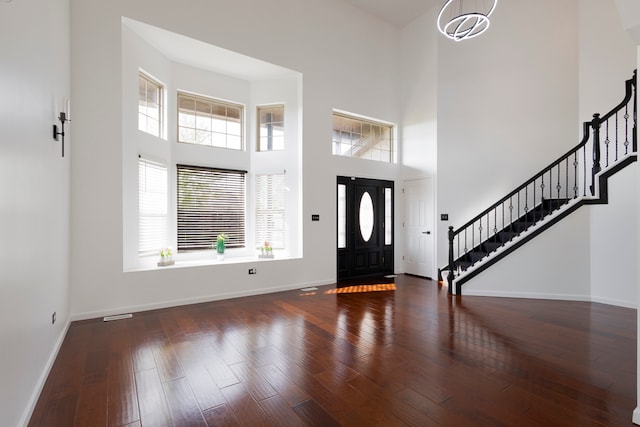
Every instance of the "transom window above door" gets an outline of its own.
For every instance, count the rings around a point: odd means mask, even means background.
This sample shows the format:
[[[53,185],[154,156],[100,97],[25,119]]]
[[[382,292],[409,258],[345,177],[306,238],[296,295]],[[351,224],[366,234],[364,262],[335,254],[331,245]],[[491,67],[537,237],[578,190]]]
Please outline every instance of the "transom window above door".
[[[332,149],[333,154],[335,155],[380,161],[389,163],[393,162],[393,127],[391,124],[365,119],[340,112],[333,112],[333,126]]]

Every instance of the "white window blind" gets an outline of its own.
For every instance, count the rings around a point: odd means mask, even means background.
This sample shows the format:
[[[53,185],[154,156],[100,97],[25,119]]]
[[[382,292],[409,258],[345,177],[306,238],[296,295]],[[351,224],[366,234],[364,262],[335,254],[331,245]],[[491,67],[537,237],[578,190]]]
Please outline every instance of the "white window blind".
[[[265,241],[270,243],[271,247],[275,249],[284,249],[286,240],[285,229],[285,195],[284,174],[276,174],[272,175],[256,175],[256,246],[262,246]]]
[[[140,157],[138,162],[139,170],[139,190],[138,255],[146,255],[158,253],[161,248],[167,245],[167,169],[165,165],[141,158]]]
[[[245,247],[245,218],[246,202],[245,171],[236,171],[185,165],[177,165],[177,239],[178,251],[210,249],[215,242],[218,235],[223,234],[228,236],[226,243],[226,248],[236,248]]]

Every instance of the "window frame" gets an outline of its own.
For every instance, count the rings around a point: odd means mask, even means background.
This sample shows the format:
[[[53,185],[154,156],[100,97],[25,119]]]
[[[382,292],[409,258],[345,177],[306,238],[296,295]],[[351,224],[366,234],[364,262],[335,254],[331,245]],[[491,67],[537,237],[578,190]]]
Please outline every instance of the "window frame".
[[[267,174],[255,174],[255,227],[254,225],[256,246],[261,247],[265,242],[269,242],[271,247],[278,250],[287,250],[286,215],[287,210],[286,201],[286,187],[285,183],[286,177],[285,173]],[[261,227],[263,221],[266,223],[279,224],[274,227],[267,226]],[[262,185],[268,188],[266,195],[260,187]],[[259,182],[262,178],[266,178],[267,182],[263,183]],[[261,205],[267,205],[263,208]]]
[[[332,154],[337,156],[363,159],[377,161],[385,163],[394,163],[396,155],[395,151],[394,138],[395,126],[388,122],[373,119],[341,111],[334,110],[332,116]],[[343,120],[347,120],[351,122],[348,130],[344,127],[336,128],[336,119]],[[369,155],[353,155],[353,146],[358,146],[365,154],[369,153]],[[336,148],[341,145],[347,145],[350,147],[348,151],[342,152]],[[373,129],[378,127],[380,136],[376,141],[376,136]],[[354,125],[356,122],[360,127],[360,132],[356,132]],[[365,125],[371,128],[370,132],[366,133],[364,129]],[[380,148],[380,142],[385,142],[386,148]],[[388,134],[388,138],[383,138],[384,129]],[[362,136],[356,140],[353,136],[353,134]],[[347,138],[348,144],[344,143],[343,137]],[[340,133],[340,139],[336,138],[336,133]],[[385,151],[388,155],[382,155]]]
[[[218,235],[223,234],[229,236],[225,246],[230,249],[239,249],[246,248],[247,230],[247,171],[186,164],[176,164],[176,240],[178,253],[193,252],[211,249]],[[206,187],[195,196],[207,202],[207,206],[199,206],[210,210],[203,212],[201,208],[191,210],[182,204],[184,188],[181,178],[183,172],[193,176],[197,175],[197,183]],[[232,195],[236,200],[225,199],[221,202],[211,198],[209,191],[215,192],[220,191],[228,196]],[[224,226],[224,221],[231,221],[228,216],[236,216],[235,220],[240,219],[238,223],[231,226]],[[193,228],[197,228],[195,232],[199,238],[186,235]],[[190,227],[184,228],[185,215],[191,223]],[[234,184],[239,186],[239,193],[232,193]],[[213,218],[211,211],[217,210],[222,213]],[[201,227],[207,226],[211,229],[203,232]],[[217,182],[221,179],[226,179],[224,183]],[[189,213],[193,214],[190,221]],[[241,209],[238,215],[237,209]]]
[[[138,130],[145,133],[158,138],[164,139],[164,130],[165,88],[164,84],[147,73],[139,69],[138,74]],[[157,89],[158,104],[158,119],[157,134],[148,131],[149,127],[145,125],[145,130],[141,129],[141,124],[140,117],[145,116],[146,120],[155,120],[147,114],[140,111],[140,104],[142,100],[140,97],[140,80],[144,80],[147,85],[152,85]],[[148,104],[148,88],[145,92],[145,104]]]
[[[143,257],[157,254],[160,249],[167,246],[169,236],[168,227],[169,218],[168,171],[168,166],[164,163],[152,160],[138,155],[138,247],[137,253],[139,257]],[[149,183],[146,179],[143,185],[141,167],[145,166],[145,177],[147,167],[152,172],[164,173],[164,182],[160,182],[163,186],[163,194],[155,193],[157,197],[163,198],[163,200],[148,200],[154,197],[151,191],[145,190],[143,195],[142,187],[147,188]],[[143,236],[144,230],[149,228],[143,225],[145,218],[148,222],[151,217],[151,222],[155,222],[152,218],[160,218],[161,226],[155,225],[161,229],[153,231],[156,236]],[[143,204],[152,204],[156,208],[161,207],[162,209],[158,209],[150,214],[143,215]],[[152,246],[142,243],[147,240],[155,241],[158,246]],[[158,213],[158,210],[162,210],[162,213]]]
[[[259,152],[284,151],[285,147],[285,104],[269,104],[267,105],[260,105],[256,107],[256,124],[257,128],[256,135],[256,150]],[[273,136],[271,136],[271,142],[272,148],[270,149],[268,148],[269,142],[267,142],[267,148],[263,149],[261,144],[263,136],[261,132],[263,123],[261,119],[261,111],[271,109],[281,109],[282,121],[273,121],[269,122],[272,126],[276,123],[281,123],[282,133],[282,148],[273,148]],[[266,138],[269,138],[268,134]]]
[[[179,143],[225,149],[236,151],[244,151],[245,147],[245,105],[213,97],[202,95],[180,90],[176,91],[176,141]],[[198,114],[197,102],[209,105],[211,111],[215,107],[233,108],[239,110],[238,118],[239,122],[239,135],[231,134],[228,131],[229,114],[225,114],[225,132],[216,132],[212,123],[210,129],[197,128]],[[192,100],[196,103],[193,110],[189,110],[193,113],[194,121],[194,128],[182,125],[180,118],[182,108],[181,103],[182,99]],[[210,143],[201,143],[183,140],[181,136],[181,129],[188,129],[194,131],[194,140],[197,140],[197,134],[200,132],[210,134]],[[224,135],[225,142],[224,146],[214,144],[214,135]],[[240,141],[238,148],[230,147],[229,140],[230,137],[238,137]],[[212,111],[209,116],[213,118],[214,114]]]

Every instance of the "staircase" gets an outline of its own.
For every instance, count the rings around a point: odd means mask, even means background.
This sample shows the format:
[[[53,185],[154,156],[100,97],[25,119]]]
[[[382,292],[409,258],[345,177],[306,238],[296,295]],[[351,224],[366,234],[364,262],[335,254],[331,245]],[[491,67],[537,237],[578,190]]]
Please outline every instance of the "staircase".
[[[631,78],[625,82],[625,97],[617,106],[604,115],[594,114],[592,120],[583,124],[583,138],[580,143],[521,185],[459,228],[449,227],[448,237],[449,245],[449,259],[447,265],[439,269],[439,281],[445,273],[450,293],[461,294],[463,284],[573,212],[583,205],[608,203],[608,177],[637,160],[637,132],[636,91],[637,69]]]

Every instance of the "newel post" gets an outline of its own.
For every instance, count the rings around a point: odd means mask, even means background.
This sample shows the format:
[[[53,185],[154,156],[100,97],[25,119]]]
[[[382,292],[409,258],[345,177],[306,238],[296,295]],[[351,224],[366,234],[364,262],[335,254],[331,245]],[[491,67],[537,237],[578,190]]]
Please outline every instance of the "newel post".
[[[455,266],[453,245],[454,241],[454,231],[453,226],[449,226],[448,236],[449,244],[449,270],[447,278],[448,282],[448,290],[449,294],[453,294],[453,283]]]
[[[637,68],[633,73],[632,81],[633,91],[633,119],[632,140],[632,146],[633,152],[637,152]]]
[[[591,122],[591,126],[593,130],[593,156],[592,179],[592,183],[590,188],[592,196],[595,195],[595,175],[601,171],[600,158],[601,158],[600,147],[600,127],[601,123],[600,118],[600,114],[597,113],[593,115],[593,119]]]

